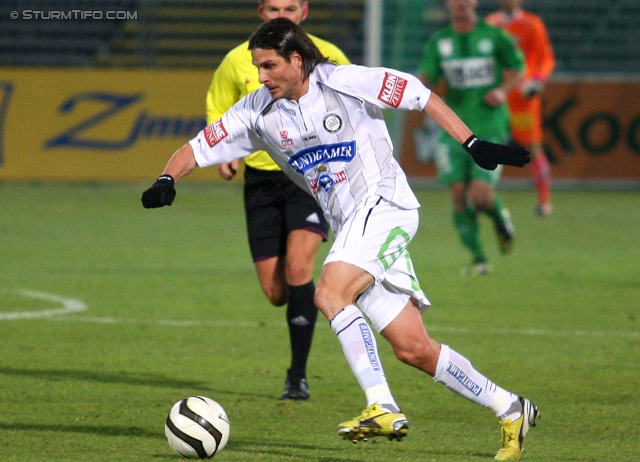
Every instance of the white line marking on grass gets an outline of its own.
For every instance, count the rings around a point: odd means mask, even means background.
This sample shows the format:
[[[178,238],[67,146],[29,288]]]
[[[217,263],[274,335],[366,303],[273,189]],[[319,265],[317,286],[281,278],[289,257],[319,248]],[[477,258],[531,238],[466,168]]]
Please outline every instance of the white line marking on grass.
[[[76,299],[68,298],[53,294],[28,290],[20,290],[16,292],[25,297],[37,299],[52,302],[60,303],[64,307],[60,308],[28,311],[8,312],[0,313],[0,321],[19,319],[30,319],[55,316],[84,311],[87,307],[84,302]]]
[[[636,331],[594,331],[576,330],[572,331],[564,330],[553,330],[537,328],[530,328],[514,329],[510,328],[481,330],[475,329],[440,326],[427,326],[427,331],[470,334],[476,333],[481,334],[512,335],[550,336],[612,336],[635,337],[640,337],[640,332]]]
[[[249,322],[221,321],[205,321],[157,320],[146,320],[105,317],[68,316],[57,318],[51,318],[50,321],[75,322],[79,322],[101,324],[118,324],[141,325],[156,325],[174,327],[229,327],[248,328],[271,327],[286,327],[286,323],[282,322],[266,323],[261,321]]]
[[[150,320],[127,319],[108,317],[66,316],[48,319],[52,321],[67,322],[80,322],[102,324],[158,325],[172,327],[230,327],[239,328],[288,327],[285,322],[266,323],[261,321],[249,322],[219,321],[210,321]],[[640,331],[616,331],[554,330],[535,328],[511,329],[512,328],[480,330],[461,327],[441,326],[428,326],[428,332],[437,332],[467,334],[520,335],[543,336],[611,336],[640,338]],[[326,323],[319,323],[317,327],[327,327]]]

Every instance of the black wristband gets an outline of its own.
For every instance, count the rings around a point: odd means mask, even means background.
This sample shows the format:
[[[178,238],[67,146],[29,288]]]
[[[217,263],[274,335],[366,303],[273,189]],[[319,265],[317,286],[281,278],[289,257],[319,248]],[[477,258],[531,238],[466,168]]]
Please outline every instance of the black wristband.
[[[164,174],[159,177],[158,177],[157,181],[166,182],[164,181],[169,181],[171,184],[172,187],[175,183],[174,179],[171,175],[165,174]]]
[[[475,135],[472,134],[462,145],[465,150],[469,153],[472,154],[475,150],[478,139]]]

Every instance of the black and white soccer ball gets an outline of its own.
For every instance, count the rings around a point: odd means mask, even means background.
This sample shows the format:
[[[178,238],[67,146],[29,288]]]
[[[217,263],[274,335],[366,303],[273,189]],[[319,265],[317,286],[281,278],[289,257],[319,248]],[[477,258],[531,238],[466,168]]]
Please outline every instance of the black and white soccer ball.
[[[230,432],[230,424],[226,412],[220,404],[209,398],[201,396],[192,396],[175,403],[168,415],[165,424],[165,434],[172,449],[185,458],[198,459],[210,458],[221,451],[227,443]]]

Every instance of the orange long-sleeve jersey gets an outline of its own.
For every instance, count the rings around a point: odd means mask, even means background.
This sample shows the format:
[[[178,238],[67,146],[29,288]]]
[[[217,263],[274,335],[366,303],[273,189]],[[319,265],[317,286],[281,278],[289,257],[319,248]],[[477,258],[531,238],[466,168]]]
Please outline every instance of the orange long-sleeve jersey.
[[[543,81],[547,80],[555,67],[555,56],[548,35],[547,30],[541,18],[530,12],[523,10],[519,10],[512,16],[500,11],[488,15],[486,19],[488,23],[496,25],[505,29],[513,36],[518,45],[525,55],[526,65],[526,70],[525,79],[532,78]]]
[[[538,95],[530,97],[523,94],[523,86],[533,79],[543,82],[547,80],[555,67],[555,58],[545,25],[541,19],[532,13],[519,9],[512,16],[500,11],[491,14],[486,18],[486,22],[503,28],[511,34],[525,56],[526,69],[522,83],[508,94],[508,102],[511,115],[511,129],[514,140],[526,146],[535,143],[541,143],[543,138],[542,121],[542,98]]]

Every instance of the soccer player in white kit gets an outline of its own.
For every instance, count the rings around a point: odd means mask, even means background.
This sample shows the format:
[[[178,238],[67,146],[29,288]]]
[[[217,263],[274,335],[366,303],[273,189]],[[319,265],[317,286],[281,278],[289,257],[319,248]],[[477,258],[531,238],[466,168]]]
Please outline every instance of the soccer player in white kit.
[[[405,175],[394,158],[392,144],[381,111],[386,108],[423,111],[464,146],[479,166],[494,170],[498,163],[523,167],[529,160],[529,153],[522,148],[499,145],[479,140],[445,103],[411,75],[390,69],[328,64],[300,27],[283,17],[263,24],[251,37],[248,44],[263,87],[240,100],[219,119],[174,153],[158,180],[141,197],[146,209],[172,204],[176,194],[174,183],[195,169],[229,162],[259,149],[266,150],[287,175],[316,198],[332,228],[335,238],[316,287],[315,302],[319,310],[327,317],[342,346],[348,362],[366,396],[367,406],[361,415],[338,425],[338,434],[354,442],[377,435],[400,440],[408,434],[408,422],[393,397],[386,380],[370,323],[391,345],[398,359],[423,371],[458,394],[493,411],[502,423],[503,446],[496,456],[496,460],[519,460],[524,436],[539,416],[538,408],[528,400],[499,387],[475,369],[465,357],[428,336],[420,315],[430,305],[415,276],[407,248],[417,229],[419,203],[410,188]]]

